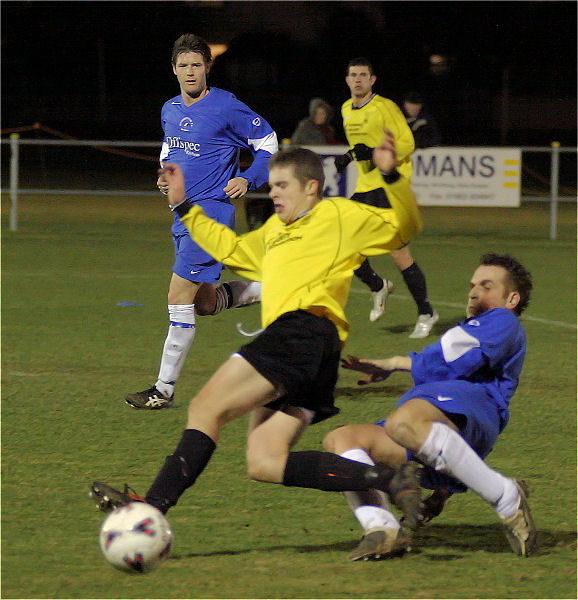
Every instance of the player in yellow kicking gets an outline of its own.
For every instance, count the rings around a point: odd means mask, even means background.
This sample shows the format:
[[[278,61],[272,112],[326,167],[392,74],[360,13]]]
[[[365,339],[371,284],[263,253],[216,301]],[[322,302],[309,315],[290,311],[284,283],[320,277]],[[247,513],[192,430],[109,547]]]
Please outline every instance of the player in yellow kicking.
[[[309,150],[298,148],[275,154],[269,161],[270,194],[275,212],[262,227],[241,236],[206,216],[201,208],[187,201],[182,174],[175,164],[166,164],[165,177],[169,187],[169,203],[195,240],[205,251],[240,275],[262,283],[262,333],[223,363],[189,404],[187,425],[173,454],[169,455],[144,499],[165,514],[194,482],[209,462],[225,423],[250,412],[249,431],[246,454],[250,478],[258,481],[330,491],[381,489],[404,513],[410,526],[416,526],[420,515],[419,485],[414,465],[405,462],[398,468],[370,466],[323,451],[290,451],[307,426],[336,414],[340,410],[334,406],[334,391],[338,376],[339,358],[349,327],[344,311],[354,270],[368,257],[395,250],[407,243],[421,228],[417,206],[407,179],[396,170],[395,144],[391,133],[373,152],[373,160],[379,169],[392,207],[388,209],[373,207],[343,198],[321,198],[325,182],[320,158]],[[101,508],[108,509],[135,499],[96,481],[91,489]],[[409,545],[408,537],[401,532],[392,551],[404,553]]]
[[[390,100],[373,93],[372,88],[376,80],[371,63],[364,58],[350,60],[347,69],[346,81],[352,96],[342,106],[343,125],[351,149],[344,155],[336,158],[336,167],[339,173],[354,159],[358,169],[358,180],[352,200],[379,207],[389,207],[388,195],[381,182],[381,174],[372,160],[372,149],[381,142],[384,128],[390,130],[395,138],[398,171],[409,180],[412,173],[411,155],[414,150],[414,141],[412,133],[403,114],[397,105]],[[425,276],[411,255],[409,244],[390,253],[417,305],[418,317],[414,330],[409,337],[414,338],[428,337],[439,316],[428,300]],[[374,305],[370,313],[370,321],[376,321],[384,314],[387,297],[393,289],[393,282],[380,277],[371,267],[369,261],[365,261],[354,274],[370,288],[373,294]]]

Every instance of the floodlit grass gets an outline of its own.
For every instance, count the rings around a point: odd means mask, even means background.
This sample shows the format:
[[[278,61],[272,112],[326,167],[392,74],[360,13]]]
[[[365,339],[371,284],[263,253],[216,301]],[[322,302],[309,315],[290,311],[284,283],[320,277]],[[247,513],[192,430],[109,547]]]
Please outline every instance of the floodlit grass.
[[[169,514],[176,539],[170,560],[150,575],[130,577],[107,566],[96,540],[102,518],[87,496],[87,485],[96,478],[120,485],[126,481],[144,493],[168,453],[172,452],[184,425],[187,402],[216,367],[244,341],[235,331],[236,321],[251,329],[258,326],[258,307],[230,311],[213,318],[199,318],[197,337],[178,386],[175,409],[156,412],[134,411],[123,402],[124,394],[149,386],[155,379],[167,324],[165,300],[173,254],[169,231],[170,217],[163,201],[120,198],[22,198],[19,232],[7,231],[8,198],[4,198],[2,317],[2,598],[576,598],[576,262],[575,207],[561,206],[558,241],[548,240],[548,209],[537,204],[517,209],[423,209],[427,229],[412,245],[414,255],[427,275],[431,300],[441,314],[436,335],[462,318],[468,280],[480,254],[489,250],[513,253],[533,271],[536,290],[525,320],[529,350],[519,390],[513,400],[510,423],[488,462],[508,475],[526,478],[531,488],[531,501],[539,533],[540,553],[527,560],[512,554],[493,511],[471,492],[452,499],[443,515],[419,532],[413,552],[400,560],[372,563],[348,563],[346,556],[360,538],[358,527],[341,495],[248,482],[244,469],[245,418],[227,426],[211,465]],[[369,323],[370,296],[358,281],[354,282],[348,310],[353,330],[345,352],[374,357],[407,352],[429,343],[406,338],[415,320],[415,308],[389,256],[371,260],[377,270],[395,281],[397,287],[380,322]],[[297,448],[319,450],[324,433],[347,422],[371,422],[386,415],[409,384],[408,376],[398,373],[385,383],[358,389],[355,373],[343,372],[337,390],[340,415],[308,430]]]

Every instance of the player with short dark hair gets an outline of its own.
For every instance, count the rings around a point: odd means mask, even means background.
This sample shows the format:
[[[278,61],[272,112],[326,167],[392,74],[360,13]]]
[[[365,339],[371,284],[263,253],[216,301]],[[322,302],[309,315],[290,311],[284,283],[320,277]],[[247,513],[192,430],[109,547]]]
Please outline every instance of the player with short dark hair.
[[[267,161],[278,149],[276,134],[264,119],[230,93],[208,85],[207,79],[212,65],[211,50],[205,40],[193,34],[184,34],[175,41],[172,52],[172,67],[180,86],[180,94],[166,102],[162,108],[161,119],[164,136],[160,158],[178,164],[185,176],[187,200],[202,207],[210,217],[232,229],[235,225],[235,210],[230,200],[243,196],[248,190],[254,190],[267,181]],[[194,340],[196,328],[196,315],[214,315],[225,309],[248,305],[260,300],[260,284],[256,282],[230,281],[217,286],[223,267],[192,240],[185,227],[176,216],[172,228],[175,257],[168,295],[169,328],[165,342],[157,381],[151,388],[125,396],[126,402],[139,409],[158,409],[170,407],[173,402],[175,384],[180,375],[187,354]],[[252,151],[253,162],[247,170],[240,172],[239,153],[242,148]],[[158,188],[166,194],[166,183],[162,174],[157,181]]]
[[[422,487],[444,491],[441,507],[449,494],[471,489],[495,509],[501,520],[513,551],[526,557],[535,550],[536,532],[527,500],[528,491],[524,482],[508,478],[490,468],[484,461],[509,420],[509,403],[517,387],[526,351],[525,333],[518,317],[527,306],[532,288],[532,279],[526,268],[512,256],[489,253],[482,256],[470,282],[465,321],[445,332],[438,342],[425,348],[422,352],[382,359],[361,359],[350,357],[342,362],[345,368],[368,373],[365,383],[383,380],[395,371],[411,372],[415,386],[404,394],[390,416],[374,425],[348,425],[329,432],[324,441],[325,448],[346,458],[371,464],[383,462],[393,467],[410,459],[424,465],[421,481]],[[403,530],[382,496],[374,492],[372,497],[348,493],[348,500],[365,532],[363,539],[350,556],[352,560],[383,558],[403,554],[406,544]]]
[[[374,208],[342,198],[322,198],[323,173],[319,156],[302,147],[277,154],[270,160],[269,185],[275,212],[260,228],[240,236],[207,216],[201,207],[188,202],[182,173],[176,165],[166,163],[165,178],[169,186],[169,204],[202,248],[240,275],[262,283],[261,320],[264,331],[227,360],[189,403],[187,426],[173,454],[169,455],[144,500],[166,513],[195,481],[211,458],[225,423],[250,412],[249,432],[246,452],[249,475],[257,481],[332,491],[381,489],[389,494],[392,501],[401,508],[412,526],[416,525],[419,508],[419,488],[413,463],[407,462],[397,469],[369,466],[322,451],[290,451],[308,425],[335,415],[339,409],[334,406],[334,390],[338,375],[340,352],[350,328],[344,311],[354,271],[365,258],[399,248],[421,229],[420,215],[408,181],[397,172],[394,139],[390,133],[372,154],[391,202],[391,209]],[[97,481],[91,491],[103,510],[130,501],[131,497]]]
[[[412,172],[411,155],[415,148],[413,135],[402,112],[394,102],[373,92],[373,86],[377,78],[369,60],[359,57],[349,61],[345,78],[352,97],[342,104],[343,125],[348,142],[351,148],[345,155],[336,157],[335,164],[338,172],[342,172],[350,161],[355,160],[358,170],[358,180],[352,200],[375,206],[388,207],[388,197],[380,183],[380,175],[371,159],[372,148],[380,142],[383,128],[391,130],[395,138],[398,155],[398,171],[410,180]],[[423,338],[428,336],[439,317],[428,299],[425,275],[411,255],[410,249],[407,245],[390,253],[418,307],[418,319],[409,338]],[[372,290],[373,306],[370,313],[370,321],[377,321],[384,313],[387,299],[394,286],[392,282],[379,276],[366,260],[354,274]]]

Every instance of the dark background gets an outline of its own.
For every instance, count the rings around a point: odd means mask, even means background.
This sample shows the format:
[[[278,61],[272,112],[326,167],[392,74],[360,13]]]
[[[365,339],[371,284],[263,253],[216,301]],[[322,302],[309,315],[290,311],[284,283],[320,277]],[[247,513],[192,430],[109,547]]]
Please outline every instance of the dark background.
[[[2,1],[2,129],[8,129],[38,122],[80,138],[156,140],[162,136],[159,120],[161,104],[180,91],[170,65],[172,43],[183,32],[197,33],[211,43],[228,43],[228,51],[217,58],[209,82],[231,91],[270,121],[281,139],[291,135],[298,121],[307,115],[309,99],[322,96],[336,108],[335,127],[343,140],[338,108],[349,96],[344,80],[345,65],[351,57],[362,55],[373,61],[378,76],[375,91],[400,103],[405,91],[421,91],[442,129],[446,145],[506,144],[547,145],[554,139],[576,146],[576,2],[160,2],[19,2]],[[430,56],[436,52],[447,57],[448,68],[441,74],[431,73]]]

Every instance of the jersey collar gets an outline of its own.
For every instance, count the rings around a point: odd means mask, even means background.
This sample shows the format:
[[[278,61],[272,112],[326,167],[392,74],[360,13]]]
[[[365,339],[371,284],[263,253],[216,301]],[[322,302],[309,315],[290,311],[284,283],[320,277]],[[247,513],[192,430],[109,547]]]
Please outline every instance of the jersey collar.
[[[352,103],[352,110],[358,110],[362,108],[370,102],[376,94],[374,92],[366,102],[365,102],[360,106],[354,106]]]

